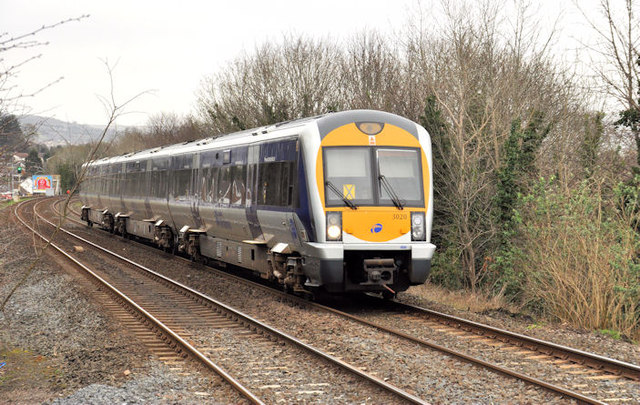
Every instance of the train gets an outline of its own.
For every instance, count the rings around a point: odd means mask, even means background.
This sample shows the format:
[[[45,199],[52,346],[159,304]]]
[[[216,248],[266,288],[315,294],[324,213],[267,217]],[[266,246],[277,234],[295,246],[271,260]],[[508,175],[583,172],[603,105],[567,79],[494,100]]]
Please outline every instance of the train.
[[[289,121],[214,137],[144,150],[85,163],[85,177],[80,186],[79,196],[82,202],[81,219],[91,226],[95,224],[115,234],[147,240],[168,252],[179,252],[195,261],[213,262],[226,267],[246,269],[295,293],[312,295],[318,291],[333,294],[372,292],[391,297],[427,280],[435,247],[431,242],[433,206],[431,141],[428,132],[415,122],[388,112],[369,110],[350,110]]]

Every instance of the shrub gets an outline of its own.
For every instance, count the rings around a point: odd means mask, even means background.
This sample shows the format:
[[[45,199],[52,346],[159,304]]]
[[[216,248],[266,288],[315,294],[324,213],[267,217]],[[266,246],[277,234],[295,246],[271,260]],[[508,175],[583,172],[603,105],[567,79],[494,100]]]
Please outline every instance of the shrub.
[[[524,277],[522,295],[523,302],[531,308],[564,322],[588,329],[605,329],[618,331],[627,336],[638,336],[640,316],[640,244],[638,235],[633,226],[636,222],[639,187],[619,184],[612,192],[614,198],[603,198],[603,190],[600,184],[585,182],[570,190],[563,189],[552,179],[548,181],[541,180],[530,194],[522,198],[520,212],[521,222],[515,245],[520,254],[512,256],[516,268],[520,270]]]

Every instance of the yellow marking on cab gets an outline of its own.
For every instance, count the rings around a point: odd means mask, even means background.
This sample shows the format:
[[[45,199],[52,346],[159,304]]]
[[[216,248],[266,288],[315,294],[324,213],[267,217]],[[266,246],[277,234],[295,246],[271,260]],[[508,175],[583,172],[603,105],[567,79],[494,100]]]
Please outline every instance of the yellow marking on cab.
[[[353,184],[344,184],[343,187],[343,196],[348,199],[351,200],[356,198],[355,195],[355,185]]]

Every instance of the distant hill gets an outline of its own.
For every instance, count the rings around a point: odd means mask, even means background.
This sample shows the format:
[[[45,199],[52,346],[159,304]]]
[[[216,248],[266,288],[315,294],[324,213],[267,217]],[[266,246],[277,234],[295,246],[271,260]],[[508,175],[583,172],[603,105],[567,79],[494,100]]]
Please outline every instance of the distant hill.
[[[88,143],[97,140],[103,132],[104,126],[98,125],[91,125],[66,122],[61,120],[33,115],[25,115],[18,118],[22,129],[25,134],[31,132],[28,126],[33,126],[37,135],[32,141],[40,144],[44,144],[50,147],[59,145]],[[108,140],[112,139],[116,133],[115,128],[110,128],[105,138]]]

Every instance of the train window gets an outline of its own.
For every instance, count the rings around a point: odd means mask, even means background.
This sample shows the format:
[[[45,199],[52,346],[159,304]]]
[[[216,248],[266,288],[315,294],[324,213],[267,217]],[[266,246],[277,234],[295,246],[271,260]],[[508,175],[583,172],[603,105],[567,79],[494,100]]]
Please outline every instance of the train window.
[[[138,196],[140,193],[141,184],[140,183],[140,173],[136,172],[135,172],[133,173],[132,174],[132,180],[130,184],[130,190],[129,195],[134,196]]]
[[[231,167],[227,166],[219,169],[218,185],[218,195],[217,202],[220,204],[229,204],[231,200]]]
[[[297,173],[296,162],[288,162],[288,182],[283,185],[286,191],[286,205],[290,207],[298,207],[299,204],[297,196]]]
[[[129,196],[135,196],[136,194],[136,189],[137,177],[135,172],[128,172],[126,175],[126,195]]]
[[[258,205],[297,207],[298,203],[296,193],[297,173],[295,169],[297,163],[293,161],[287,161],[285,162],[266,162],[259,165],[257,200]]]
[[[104,182],[105,184],[104,175],[104,169],[102,166],[100,169],[100,173],[98,177],[98,190],[99,194],[103,194],[104,192]]]
[[[372,177],[371,153],[370,149],[365,147],[328,147],[323,149],[324,155],[324,164],[325,182],[330,182],[330,186],[325,186],[325,197],[327,206],[344,206],[343,198],[350,200],[356,204],[374,205],[374,198]]]
[[[150,172],[151,184],[151,190],[150,195],[154,197],[163,198],[161,197],[166,197],[166,190],[167,172],[163,170],[164,171],[156,171],[158,170]]]
[[[136,172],[134,177],[135,181],[134,186],[132,191],[134,196],[140,196],[144,195],[145,190],[144,187],[144,173],[138,172]]]
[[[399,199],[410,205],[421,204],[423,195],[422,186],[422,179],[420,159],[418,149],[377,149],[376,154],[378,165],[378,174],[385,177],[390,188],[397,195]],[[391,204],[391,197],[386,187],[381,184],[378,188],[379,192],[378,196],[381,204]]]
[[[159,197],[164,198],[166,198],[169,193],[169,172],[167,171],[161,171],[160,174],[160,181],[159,183],[160,185],[158,189],[159,191]]]
[[[210,170],[210,180],[209,178],[210,190],[207,199],[207,201],[213,203],[217,202],[217,195],[218,177],[218,173],[219,169],[216,167],[212,167]]]
[[[130,195],[130,192],[131,174],[127,173],[123,173],[122,195],[126,196]]]
[[[281,183],[280,179],[281,175],[281,162],[269,162],[260,164],[259,172],[258,203],[259,205],[280,206],[281,188]]]
[[[200,164],[202,168],[207,168],[212,167],[215,163],[216,159],[215,154],[215,152],[211,151],[207,151],[200,154]]]
[[[256,174],[257,166],[256,164],[249,164],[247,170],[247,178],[245,192],[246,192],[245,203],[246,206],[249,207],[257,202],[256,195],[253,191],[255,183],[255,178]]]
[[[202,168],[204,169],[200,169],[200,199],[203,201],[207,201],[208,195],[209,195],[210,181],[210,168]]]
[[[188,198],[191,178],[192,169],[185,169],[181,170],[175,170],[173,173],[174,194],[174,199],[180,200],[184,200]]]
[[[152,165],[151,163],[152,170],[167,170],[169,167],[169,158],[167,157],[158,157],[153,159],[152,160]]]
[[[150,179],[150,188],[149,195],[150,197],[154,197],[158,196],[158,187],[159,175],[159,171],[155,170],[149,173]]]
[[[246,166],[242,166],[238,165],[233,167],[231,176],[232,180],[231,195],[231,205],[243,205],[245,200],[245,194],[246,188],[245,184],[246,178]]]
[[[165,198],[167,191],[167,171],[164,170],[160,171],[151,171],[151,195],[158,198]]]

